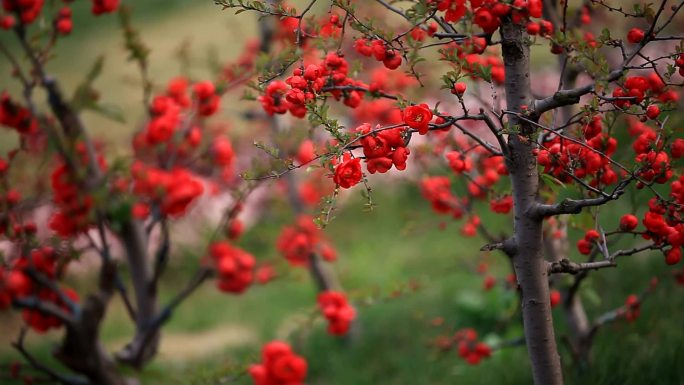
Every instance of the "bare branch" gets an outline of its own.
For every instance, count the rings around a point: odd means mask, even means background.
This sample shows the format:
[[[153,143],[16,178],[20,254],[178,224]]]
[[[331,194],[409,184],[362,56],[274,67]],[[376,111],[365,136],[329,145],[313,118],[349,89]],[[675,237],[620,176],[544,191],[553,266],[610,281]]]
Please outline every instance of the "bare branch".
[[[27,297],[17,298],[12,301],[12,305],[15,307],[20,308],[35,310],[47,315],[53,316],[57,318],[65,324],[74,324],[74,317],[53,303],[42,301],[34,296]]]
[[[82,378],[78,377],[61,374],[46,365],[45,365],[40,362],[32,355],[26,349],[24,345],[24,341],[28,330],[25,326],[20,331],[17,341],[12,342],[12,346],[18,351],[31,366],[47,375],[50,379],[66,385],[90,385],[90,382]]]
[[[573,262],[566,258],[548,264],[548,270],[549,274],[566,273],[575,275],[582,271],[589,270],[596,270],[608,267],[616,267],[617,265],[614,260],[605,260],[593,262],[579,263]]]

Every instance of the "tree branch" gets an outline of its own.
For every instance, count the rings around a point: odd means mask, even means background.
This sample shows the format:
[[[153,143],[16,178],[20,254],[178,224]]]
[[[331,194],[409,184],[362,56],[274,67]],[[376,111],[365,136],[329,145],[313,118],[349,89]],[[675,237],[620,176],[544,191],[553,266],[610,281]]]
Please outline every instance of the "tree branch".
[[[17,298],[13,299],[12,304],[14,307],[35,310],[47,315],[56,317],[65,324],[74,324],[74,317],[53,303],[42,301],[38,298],[34,296],[27,297]]]
[[[90,385],[91,383],[85,379],[78,377],[61,374],[46,365],[45,365],[40,362],[32,355],[26,349],[24,345],[24,341],[28,330],[25,326],[20,331],[17,341],[12,342],[12,346],[18,351],[31,366],[47,375],[51,379],[65,385]]]
[[[556,204],[537,204],[534,208],[534,215],[541,217],[546,217],[564,214],[579,214],[583,208],[588,207],[599,206],[611,201],[619,198],[624,193],[624,189],[617,189],[611,194],[610,194],[595,198],[575,199],[567,198]]]
[[[548,270],[549,274],[567,273],[575,275],[584,270],[596,270],[608,267],[616,267],[617,265],[614,260],[605,260],[593,262],[577,263],[564,258],[558,261],[550,262],[548,265]]]

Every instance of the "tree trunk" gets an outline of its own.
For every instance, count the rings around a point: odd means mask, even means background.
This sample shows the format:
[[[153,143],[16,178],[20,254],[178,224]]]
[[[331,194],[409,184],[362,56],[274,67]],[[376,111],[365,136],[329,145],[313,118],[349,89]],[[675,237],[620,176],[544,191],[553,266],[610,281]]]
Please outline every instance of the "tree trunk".
[[[83,303],[81,310],[75,317],[74,322],[65,325],[66,330],[62,343],[54,352],[54,356],[68,368],[86,377],[90,383],[100,385],[128,385],[129,383],[120,373],[113,360],[100,343],[99,334],[100,326],[105,315],[107,306],[114,289],[114,282],[116,271],[116,266],[112,264],[107,264],[102,267],[100,283],[100,290],[95,294],[89,295]]]
[[[569,336],[570,344],[574,355],[580,369],[586,368],[590,364],[591,358],[591,350],[592,340],[590,324],[580,298],[575,294],[571,299],[563,304],[563,311],[570,335]]]
[[[156,354],[160,340],[160,335],[157,328],[151,334],[149,328],[156,315],[157,309],[156,286],[152,274],[147,251],[147,238],[144,228],[140,222],[132,220],[123,224],[120,235],[123,241],[136,300],[136,334],[131,342],[121,351],[116,354],[117,360],[139,369],[152,359]]]
[[[509,128],[513,133],[509,135],[509,147],[510,153],[507,164],[511,177],[514,203],[514,233],[516,248],[513,259],[517,279],[521,289],[522,309],[526,343],[532,366],[535,385],[562,385],[563,381],[559,355],[557,350],[549,298],[548,276],[546,262],[543,256],[542,233],[542,219],[535,214],[538,196],[539,178],[536,158],[532,152],[535,148],[534,135],[537,131],[535,126],[513,115],[509,115]],[[524,32],[524,26],[518,25],[509,20],[505,20],[501,28],[503,56],[506,74],[505,83],[507,109],[518,113],[524,111],[523,106],[530,106],[533,100],[530,89],[529,54],[529,47],[524,40],[528,36]]]
[[[578,280],[584,279],[582,275],[573,276],[569,285],[567,278],[560,275],[556,275],[551,277],[549,281],[556,287],[563,287],[560,285],[565,285],[562,291],[562,296],[563,300],[561,310],[569,330],[567,341],[572,352],[573,356],[581,369],[585,368],[590,362],[590,352],[591,346],[590,325],[581,299],[577,294],[577,289],[572,287],[577,284]],[[547,230],[547,235],[544,239],[547,260],[551,262],[558,262],[564,259],[568,259],[568,255],[569,245],[567,233],[567,216],[558,216],[556,226]],[[547,236],[552,233],[560,234],[557,236]],[[580,274],[586,274],[585,271]]]

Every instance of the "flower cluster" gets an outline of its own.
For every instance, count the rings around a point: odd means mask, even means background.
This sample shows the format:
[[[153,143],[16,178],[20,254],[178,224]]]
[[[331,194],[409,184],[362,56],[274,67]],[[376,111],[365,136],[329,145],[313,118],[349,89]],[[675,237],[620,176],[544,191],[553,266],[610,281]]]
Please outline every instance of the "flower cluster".
[[[7,92],[3,92],[0,96],[0,124],[15,129],[19,134],[26,135],[35,134],[38,130],[38,120],[33,116],[28,108],[22,106],[17,103],[13,102]]]
[[[111,13],[117,10],[119,6],[120,0],[92,0],[92,6],[91,10],[94,15],[98,15],[106,13]]]
[[[614,137],[601,133],[602,127],[600,120],[592,119],[590,123],[583,127],[585,143],[567,140],[558,136],[546,139],[542,147],[537,153],[538,164],[544,167],[544,172],[551,175],[565,183],[573,183],[574,177],[582,179],[590,177],[590,186],[609,185],[617,182],[618,177],[611,165],[609,156],[617,150],[617,141]]]
[[[477,25],[486,33],[491,34],[501,25],[501,19],[506,16],[510,15],[514,22],[520,24],[531,17],[536,18],[542,17],[542,0],[516,0],[509,4],[500,1],[490,0],[469,0],[470,6],[473,16],[473,23]],[[444,12],[445,21],[454,23],[459,21],[467,13],[466,0],[439,0],[437,3],[437,10]]]
[[[451,182],[449,178],[444,176],[425,177],[421,182],[421,190],[423,197],[430,202],[434,211],[440,214],[452,215],[457,218],[461,218],[463,214],[462,205],[466,202],[461,202],[457,197],[452,194],[451,187]]]
[[[677,101],[680,96],[672,90],[667,89],[666,85],[657,73],[652,73],[647,76],[631,76],[626,78],[620,87],[613,89],[612,96],[617,99],[612,103],[619,108],[628,108],[633,105],[640,105],[645,101],[656,100],[662,103]],[[654,119],[659,114],[655,114]],[[655,110],[650,113],[653,115]]]
[[[680,53],[675,60],[675,65],[678,69],[678,74],[679,72],[680,76],[684,76],[684,53]]]
[[[284,227],[277,241],[276,246],[286,259],[293,266],[308,266],[310,258],[314,254],[320,255],[324,259],[328,261],[334,261],[336,258],[336,252],[325,238],[322,232],[315,224],[312,217],[307,215],[300,215],[294,225]]]
[[[161,214],[176,217],[183,215],[191,204],[203,193],[204,189],[202,182],[197,179],[188,171],[179,167],[169,171],[147,166],[137,161],[132,168],[132,172],[134,180],[133,192],[140,197],[146,200],[146,204],[158,206]]]
[[[292,75],[284,81],[272,81],[266,87],[263,94],[257,98],[264,110],[268,115],[279,114],[284,114],[289,111],[292,116],[302,118],[307,114],[306,104],[315,99],[316,95],[326,91],[331,93],[336,100],[343,100],[344,104],[353,108],[358,107],[363,97],[363,93],[356,88],[368,88],[365,83],[347,78],[348,70],[348,64],[346,59],[335,52],[329,52],[321,63],[308,65],[304,68],[298,68],[294,70]]]
[[[12,14],[17,14],[21,23],[25,25],[31,24],[38,18],[44,6],[45,0],[2,0],[2,7],[8,14],[0,17],[0,28],[7,30],[13,27],[16,22]],[[60,9],[55,20],[55,28],[58,33],[62,35],[66,35],[70,33],[73,26],[71,18],[71,10],[67,7]],[[118,8],[120,0],[92,0],[92,14],[97,15],[115,12]]]
[[[458,330],[454,337],[454,341],[457,345],[458,355],[464,359],[465,359],[468,364],[475,365],[479,364],[483,358],[487,358],[491,356],[491,347],[484,343],[477,341],[477,332],[469,328]]]
[[[217,93],[214,84],[210,81],[202,81],[193,85],[193,95],[195,96],[197,103],[197,111],[200,116],[212,116],[218,109],[220,101],[220,97]]]
[[[580,253],[585,255],[589,255],[595,242],[599,240],[600,234],[595,229],[591,229],[586,232],[584,238],[578,240],[577,244],[577,248]]]
[[[408,157],[410,151],[407,147],[403,135],[405,131],[401,128],[386,129],[379,131],[372,131],[370,124],[364,124],[356,128],[356,132],[361,138],[360,142],[363,148],[367,170],[372,174],[377,173],[384,173],[390,170],[393,165],[399,170],[405,170]]]
[[[50,228],[62,237],[66,238],[87,230],[93,222],[94,218],[92,212],[95,203],[93,197],[89,194],[84,192],[84,181],[74,166],[60,160],[51,175],[51,185],[53,193],[53,201],[57,209],[51,218],[49,224]],[[76,158],[81,166],[86,169],[90,167],[89,163],[90,156],[84,143],[79,143],[76,147]],[[95,165],[101,170],[107,169],[103,156],[97,155]]]
[[[351,324],[356,315],[355,309],[348,303],[347,299],[343,293],[334,291],[328,291],[318,294],[318,305],[323,315],[329,323],[328,327],[328,331],[330,334],[339,336],[344,335],[348,332]]]
[[[9,13],[14,13],[18,14],[22,24],[31,24],[39,15],[44,4],[44,0],[3,0],[2,4],[5,11]]]
[[[55,28],[60,35],[66,35],[70,34],[73,28],[72,15],[72,10],[68,7],[62,7],[58,12],[57,16],[55,20]]]
[[[373,40],[369,42],[367,39],[360,38],[355,41],[355,50],[362,55],[368,57],[372,57],[376,60],[383,63],[383,64],[387,69],[394,70],[400,66],[402,62],[402,58],[400,53],[386,45],[385,41],[378,39]]]
[[[651,239],[656,244],[664,248],[670,246],[665,252],[665,263],[669,265],[674,265],[680,262],[682,255],[682,246],[684,246],[684,221],[682,221],[684,197],[684,175],[681,176],[671,184],[671,191],[670,195],[674,201],[669,203],[663,202],[654,197],[648,203],[649,209],[644,215],[642,223],[647,230],[641,235],[646,239]]]
[[[635,320],[639,317],[640,313],[640,309],[641,301],[637,295],[632,294],[627,297],[623,309],[623,313],[627,321],[631,322]]]
[[[496,213],[503,214],[508,214],[511,210],[513,206],[513,199],[511,195],[506,195],[495,199],[490,200],[490,207],[491,211]]]
[[[454,56],[461,59],[461,66],[464,72],[468,73],[475,77],[482,73],[487,72],[490,74],[492,80],[495,84],[500,85],[504,83],[505,73],[503,62],[500,56],[492,53],[485,53],[487,46],[486,40],[480,36],[466,39],[460,43],[453,42],[448,44],[444,48],[440,50],[443,56],[448,57]]]
[[[183,155],[198,147],[202,139],[202,133],[195,118],[190,120],[191,109],[197,112],[198,117],[207,117],[213,115],[219,107],[220,98],[213,83],[209,81],[196,82],[192,87],[192,92],[195,102],[194,104],[188,92],[189,86],[187,79],[179,77],[171,80],[168,84],[166,93],[155,97],[150,106],[151,117],[144,130],[135,136],[133,145],[138,153],[148,153],[150,149],[159,148],[168,154],[175,151],[176,155]]]
[[[493,186],[498,183],[502,176],[508,174],[503,156],[493,156],[482,146],[474,147],[465,139],[458,137],[454,144],[455,150],[446,151],[445,157],[451,170],[458,176],[466,174],[468,181],[466,185],[467,196],[460,198],[455,196],[452,192],[450,178],[443,176],[425,178],[421,183],[421,190],[425,198],[431,202],[433,210],[438,213],[450,215],[457,219],[462,218],[471,200],[483,200],[490,196],[489,207],[494,213],[507,214],[513,209],[513,200],[510,194],[494,193]],[[476,215],[470,215],[460,232],[466,236],[475,236],[481,219]],[[445,150],[446,145],[438,145],[435,151],[439,154]]]
[[[304,358],[295,354],[289,345],[284,342],[278,341],[272,341],[263,346],[262,352],[262,363],[258,364],[254,364],[249,367],[249,373],[253,380],[255,385],[302,385],[307,373],[307,363]]]
[[[5,270],[0,265],[0,310],[7,308],[13,300],[31,297],[39,301],[53,304],[67,313],[72,312],[69,307],[53,289],[33,281],[28,271],[31,270],[32,274],[40,275],[47,280],[55,280],[59,274],[57,260],[54,250],[49,247],[42,247],[31,251],[29,255],[20,257],[14,260],[9,268]],[[53,315],[48,314],[36,309],[23,309],[23,318],[27,325],[39,333],[43,333],[52,328],[57,328],[62,325],[62,321]],[[78,302],[79,298],[76,292],[69,288],[58,288],[71,302]]]
[[[219,241],[211,244],[209,248],[209,253],[218,275],[217,285],[220,291],[235,293],[242,293],[250,286],[254,279],[254,274],[255,260],[253,256],[244,250],[234,246],[224,241]]]

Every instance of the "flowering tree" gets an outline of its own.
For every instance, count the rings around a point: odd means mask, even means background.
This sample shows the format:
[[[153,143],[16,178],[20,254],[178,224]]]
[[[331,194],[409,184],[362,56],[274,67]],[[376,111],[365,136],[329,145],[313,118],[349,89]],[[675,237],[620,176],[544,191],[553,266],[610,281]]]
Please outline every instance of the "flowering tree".
[[[668,266],[680,262],[684,226],[681,220],[681,173],[676,164],[684,145],[681,133],[669,126],[667,112],[676,109],[684,59],[676,24],[683,2],[661,1],[655,4],[612,5],[605,1],[563,2],[532,0],[496,1],[479,0],[361,1],[343,0],[307,2],[300,10],[279,2],[215,0],[223,8],[257,12],[280,23],[281,54],[268,61],[254,87],[265,113],[307,119],[320,146],[310,163],[289,163],[276,177],[303,166],[321,167],[330,173],[337,191],[364,184],[372,208],[371,189],[366,174],[384,173],[393,168],[405,171],[414,140],[431,148],[417,154],[418,161],[429,165],[429,154],[446,160],[466,191],[460,198],[453,194],[451,177],[429,176],[421,182],[423,193],[438,213],[466,219],[463,235],[481,234],[490,240],[483,250],[500,250],[510,260],[514,274],[511,280],[519,290],[526,344],[536,384],[562,384],[563,379],[550,308],[562,301],[571,334],[571,349],[578,358],[588,361],[592,338],[602,325],[613,320],[637,318],[642,296],[630,296],[624,305],[589,322],[576,292],[590,271],[616,266],[620,257],[660,249]],[[477,214],[479,200],[489,200],[492,212],[511,215],[512,233],[502,238],[492,236]],[[650,195],[639,230],[638,205],[620,218],[619,225],[600,215],[604,206],[627,207],[615,202],[628,194]],[[558,58],[560,71],[546,84],[536,84],[531,51],[549,51]],[[491,348],[477,342],[476,334],[465,331],[456,337],[461,355],[473,364],[490,355]],[[578,253],[589,257],[584,261],[569,257],[567,228],[570,224],[585,231],[577,243]],[[631,29],[623,36],[608,29],[584,32],[593,21],[607,24],[624,17]],[[618,144],[619,126],[627,123],[632,145]],[[261,366],[252,373],[257,384],[279,383],[263,378]],[[617,239],[631,234],[634,242],[626,248]],[[557,279],[558,273],[575,275],[570,284]],[[325,3],[326,16],[317,17],[318,3]],[[562,289],[550,292],[549,281]],[[324,225],[329,209],[318,218]],[[495,282],[488,277],[486,287]]]
[[[47,8],[42,0],[26,1],[6,0],[0,20],[3,38],[14,36],[18,51],[0,41],[0,50],[11,65],[12,76],[21,84],[22,92],[15,96],[4,90],[0,98],[0,124],[16,132],[20,145],[0,160],[0,191],[2,195],[0,232],[5,248],[0,265],[0,309],[21,309],[26,326],[13,344],[38,375],[21,374],[18,366],[12,366],[11,375],[28,383],[38,378],[68,384],[129,384],[120,367],[143,368],[156,354],[160,339],[160,330],[180,304],[208,279],[215,278],[218,290],[239,295],[255,281],[266,284],[276,273],[269,263],[261,263],[236,244],[244,228],[239,217],[245,200],[260,182],[237,178],[235,150],[225,131],[209,128],[208,121],[218,113],[222,96],[254,76],[254,62],[260,48],[248,44],[243,55],[234,63],[227,63],[213,81],[172,78],[164,88],[156,89],[148,73],[148,48],[130,22],[130,11],[116,0],[91,2],[93,16],[118,13],[129,58],[140,67],[142,96],[146,117],[132,139],[132,152],[124,157],[108,153],[107,143],[92,137],[79,116],[84,111],[93,111],[118,120],[118,113],[99,104],[94,83],[102,68],[102,59],[95,63],[70,99],[64,94],[57,78],[49,74],[49,60],[57,42],[73,32],[71,7]],[[322,315],[330,321],[330,334],[345,335],[356,313],[340,291],[333,291],[334,274],[324,271],[319,256],[334,261],[335,251],[310,217],[302,216],[295,227],[285,229],[277,245],[291,265],[309,266],[320,291],[319,305]],[[158,299],[160,284],[174,244],[173,222],[189,215],[201,196],[229,195],[229,201],[209,239],[205,254],[191,278],[163,305]],[[112,356],[101,345],[99,331],[113,296],[121,296],[136,332],[124,348]],[[25,348],[24,339],[29,330],[39,333],[62,326],[66,332],[54,355],[74,376],[40,362]],[[62,283],[67,268],[84,254],[96,253],[100,260],[96,291],[82,295]],[[30,182],[17,182],[17,175],[45,160],[51,165],[48,189],[42,188],[43,169],[32,170]],[[36,212],[47,205],[51,213],[47,226],[37,223]],[[36,100],[39,89],[48,96],[44,105]],[[121,263],[129,275],[121,274]]]

